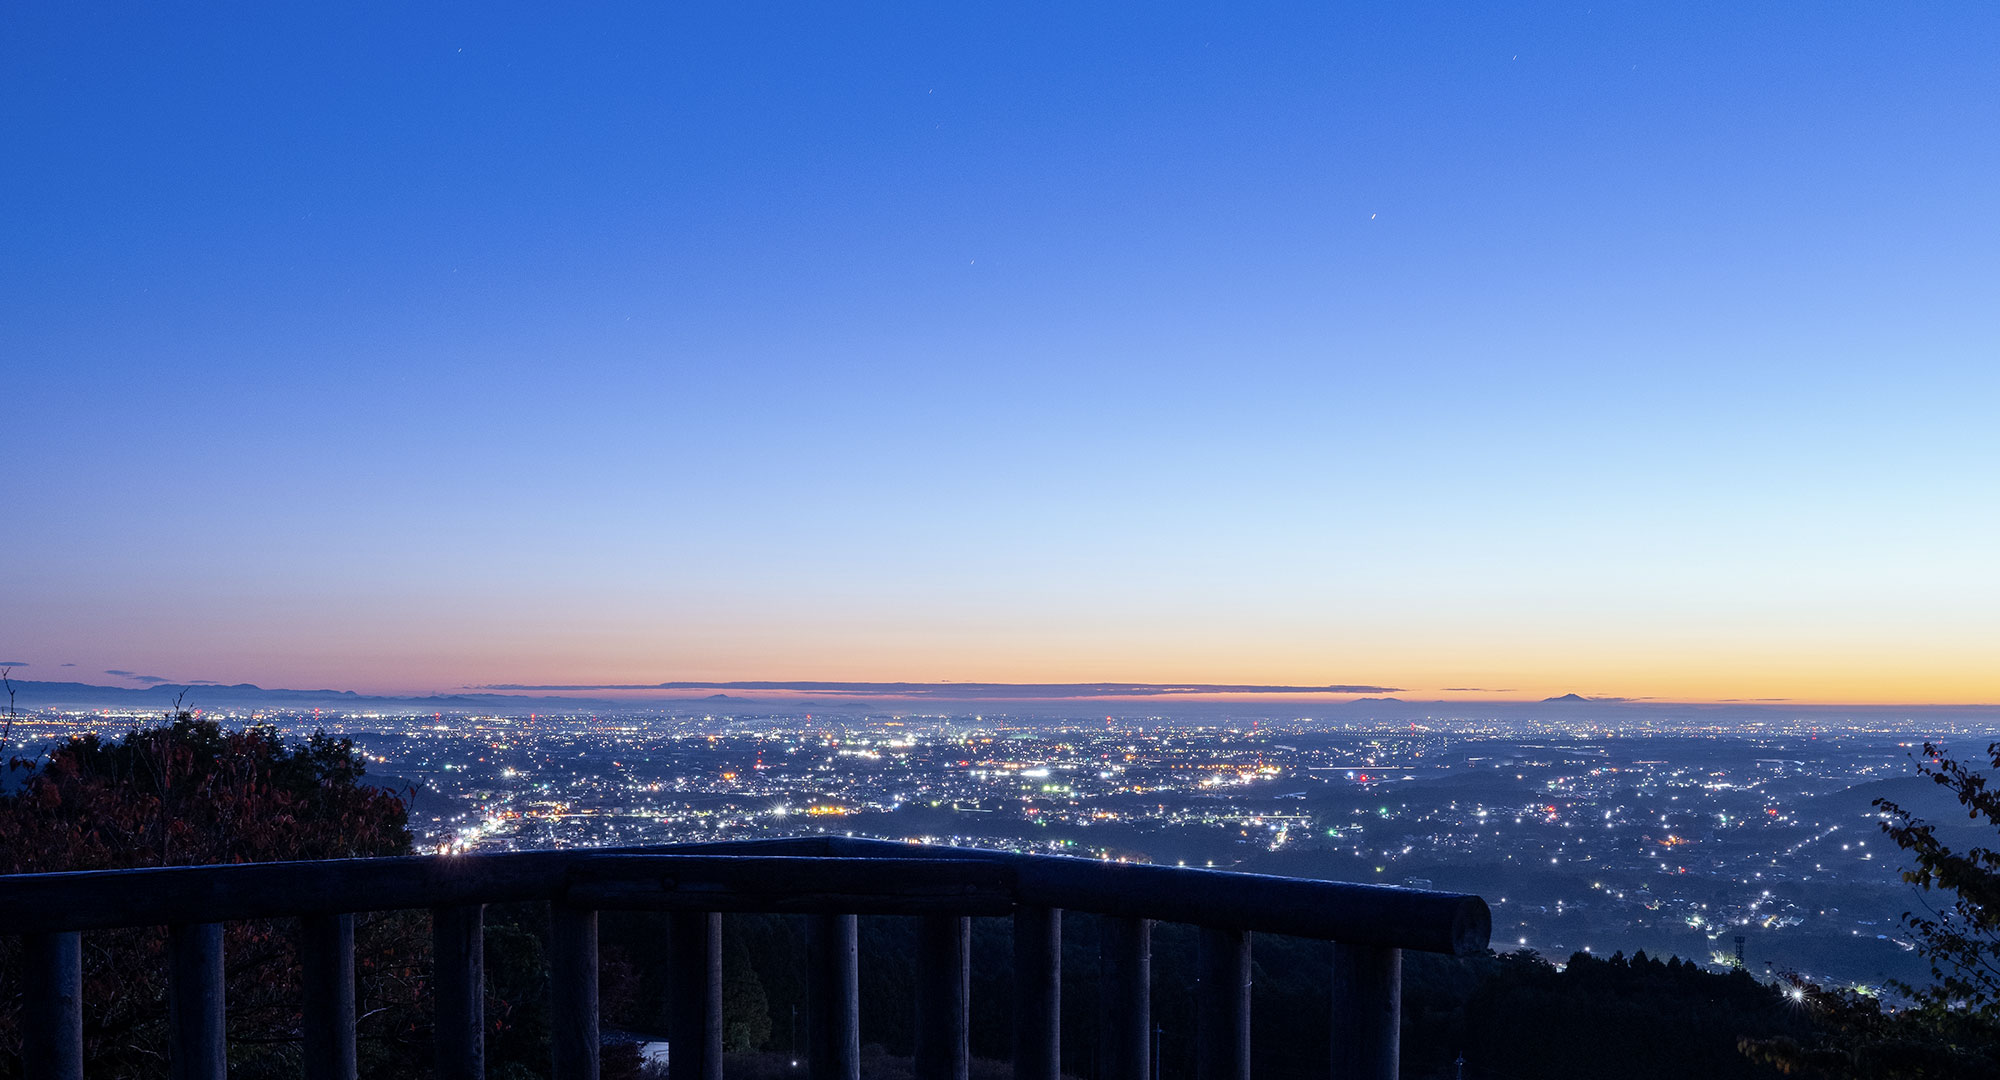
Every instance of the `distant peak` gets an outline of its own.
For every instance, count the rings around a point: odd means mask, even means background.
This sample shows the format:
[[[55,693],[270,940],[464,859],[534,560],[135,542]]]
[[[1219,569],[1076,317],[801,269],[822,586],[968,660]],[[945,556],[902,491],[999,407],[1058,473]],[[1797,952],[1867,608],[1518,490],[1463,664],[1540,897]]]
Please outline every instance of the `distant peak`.
[[[1559,696],[1546,698],[1543,702],[1552,703],[1583,703],[1593,700],[1579,694],[1572,692]]]

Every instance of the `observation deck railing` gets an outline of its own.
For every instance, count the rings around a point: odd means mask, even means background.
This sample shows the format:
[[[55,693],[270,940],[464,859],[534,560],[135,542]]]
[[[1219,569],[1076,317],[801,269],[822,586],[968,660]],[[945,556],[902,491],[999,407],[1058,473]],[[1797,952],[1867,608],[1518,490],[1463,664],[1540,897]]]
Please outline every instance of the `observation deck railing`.
[[[1197,869],[937,847],[847,838],[803,838],[650,848],[598,849],[160,868],[0,876],[0,931],[24,935],[24,1066],[35,1080],[83,1080],[80,932],[135,926],[169,926],[169,1071],[174,1080],[222,1080],[226,1070],[222,922],[296,916],[301,920],[304,1062],[308,1080],[352,1080],[357,1074],[353,912],[429,907],[433,921],[434,1037],[438,1080],[482,1080],[484,1071],[483,905],[540,900],[551,907],[551,998],[554,1080],[597,1080],[599,1057],[597,911],[671,911],[671,1080],[721,1080],[721,914],[729,911],[806,915],[809,1080],[859,1080],[858,914],[918,916],[915,1072],[924,1080],[966,1080],[969,1065],[970,917],[1013,917],[1015,1080],[1060,1080],[1061,921],[1064,909],[1103,915],[1100,1074],[1106,1080],[1150,1080],[1150,926],[1158,919],[1198,926],[1197,1080],[1248,1080],[1252,932],[1333,941],[1331,1076],[1337,1080],[1391,1080],[1398,1074],[1402,949],[1464,955],[1487,947],[1491,913],[1478,896]]]

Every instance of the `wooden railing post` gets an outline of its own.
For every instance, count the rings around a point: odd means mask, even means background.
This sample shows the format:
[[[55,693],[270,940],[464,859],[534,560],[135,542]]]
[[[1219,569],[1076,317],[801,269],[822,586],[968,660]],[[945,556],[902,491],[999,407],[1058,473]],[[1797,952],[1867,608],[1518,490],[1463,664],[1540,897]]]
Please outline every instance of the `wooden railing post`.
[[[24,1076],[54,1080],[82,1080],[81,969],[80,934],[74,931],[25,935],[23,939],[25,990],[22,1018]]]
[[[809,1080],[859,1080],[859,1048],[858,921],[855,915],[812,915],[807,922],[807,948]]]
[[[551,1007],[553,1080],[600,1080],[600,1053],[598,912],[574,907],[558,901],[551,904]]]
[[[1251,941],[1247,931],[1202,926],[1198,936],[1197,1039],[1197,1080],[1249,1080],[1250,1066]]]
[[[670,963],[669,1080],[720,1080],[722,1075],[721,942],[721,913],[675,912],[670,917]]]
[[[1491,911],[1477,896],[1088,860],[960,851],[914,853],[886,842],[822,838],[722,845],[713,855],[682,847],[593,853],[555,851],[0,875],[0,926],[24,937],[24,1062],[31,1075],[77,1080],[81,1056],[80,931],[167,924],[170,983],[167,1071],[174,1080],[221,1080],[227,1064],[223,923],[325,912],[431,907],[433,918],[436,1080],[484,1080],[483,902],[551,901],[553,1055],[559,1080],[596,1080],[596,909],[675,910],[697,895],[705,908],[794,911],[807,917],[810,1080],[859,1080],[858,913],[921,917],[917,1057],[923,1080],[963,1080],[968,1071],[969,914],[1014,917],[1014,1073],[1017,1080],[1061,1080],[1062,907],[1104,917],[1100,1080],[1144,1080],[1161,1056],[1149,1040],[1149,926],[1155,917],[1201,927],[1196,1034],[1198,1080],[1245,1080],[1250,1069],[1250,931],[1352,942],[1334,947],[1331,1068],[1339,1080],[1393,1080],[1399,1067],[1401,947],[1451,955],[1473,955],[1488,944]],[[354,1080],[356,1011],[352,916],[317,913],[301,918],[305,1074],[312,1080]],[[721,1065],[720,916],[702,913],[675,916],[677,1017],[672,1025],[674,1080],[719,1080]]]
[[[1400,1065],[1401,976],[1401,949],[1336,943],[1333,952],[1332,1018],[1332,1077],[1336,1080],[1396,1080]]]
[[[484,1080],[484,1009],[483,904],[433,908],[434,1042],[437,1080]]]
[[[921,916],[918,923],[916,1020],[914,1069],[917,1080],[969,1080],[970,918],[950,915]]]
[[[1060,1080],[1061,910],[1054,907],[1017,906],[1013,926],[1015,1000],[1014,1047],[1014,1080]]]
[[[1100,920],[1101,930],[1100,955],[1102,983],[1099,989],[1099,1025],[1103,1080],[1150,1080],[1150,957],[1151,919],[1105,917]]]
[[[302,916],[300,926],[300,951],[303,985],[302,1029],[306,1080],[354,1080],[357,1076],[355,965],[354,961],[354,917],[350,914]]]
[[[226,1014],[222,923],[178,924],[169,930],[169,1050],[168,1069],[171,1080],[224,1080],[226,1068]]]

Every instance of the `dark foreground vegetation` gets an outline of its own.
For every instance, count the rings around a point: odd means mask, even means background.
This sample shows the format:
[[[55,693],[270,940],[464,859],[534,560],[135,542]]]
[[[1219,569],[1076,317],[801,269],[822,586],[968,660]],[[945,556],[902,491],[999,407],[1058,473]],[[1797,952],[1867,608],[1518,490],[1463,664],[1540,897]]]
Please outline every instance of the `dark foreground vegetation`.
[[[1526,953],[1458,959],[1410,953],[1405,960],[1404,1076],[1515,1079],[1580,1077],[2000,1077],[2000,968],[1995,967],[1998,856],[1945,850],[1925,827],[1890,808],[1889,834],[1911,854],[1911,880],[1937,901],[1909,918],[1937,969],[1933,987],[1903,989],[1911,1005],[1891,1011],[1874,998],[1797,983],[1768,987],[1740,971],[1716,975],[1674,958],[1573,956],[1561,968]],[[288,745],[269,727],[229,732],[184,712],[119,740],[75,738],[36,760],[13,760],[0,796],[0,873],[407,854],[412,848],[402,796],[370,786],[349,742],[320,735]],[[738,915],[725,918],[724,1010],[727,1071],[734,1080],[803,1080],[803,923],[785,915]],[[85,1038],[90,1076],[165,1076],[164,930],[138,929],[85,935]],[[383,912],[356,919],[363,1076],[421,1077],[429,1074],[429,926],[424,912]],[[252,1080],[300,1075],[297,954],[288,920],[230,923],[227,938],[231,1076]],[[487,918],[488,1075],[500,1080],[545,1076],[550,1053],[546,910],[540,905],[493,905]],[[1330,1015],[1329,945],[1267,935],[1255,941],[1254,1072],[1268,1078],[1324,1076]],[[886,917],[861,920],[863,1028],[867,1074],[886,1080],[911,1076],[915,946],[913,921]],[[668,1029],[666,916],[607,912],[602,918],[604,1023],[642,1038]],[[1193,1073],[1194,928],[1163,923],[1154,932],[1154,1003],[1163,1077]],[[1011,946],[1005,919],[973,920],[975,1075],[1004,1077],[1011,1019]],[[1064,933],[1064,1069],[1082,1080],[1095,1076],[1098,921],[1072,915]],[[0,932],[0,1079],[20,1076],[19,940]],[[1959,796],[1970,814],[2000,828],[2000,809],[1980,775],[1930,750],[1920,768]],[[641,1076],[639,1052],[630,1045],[605,1054],[607,1078]]]

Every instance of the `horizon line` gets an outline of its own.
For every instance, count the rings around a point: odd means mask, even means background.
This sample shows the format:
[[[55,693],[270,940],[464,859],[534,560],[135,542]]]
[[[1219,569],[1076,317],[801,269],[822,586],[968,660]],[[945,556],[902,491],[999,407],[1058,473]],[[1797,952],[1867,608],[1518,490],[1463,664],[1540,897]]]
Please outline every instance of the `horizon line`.
[[[1061,683],[1025,683],[962,681],[714,680],[683,680],[651,683],[519,684],[510,683],[467,685],[464,690],[501,693],[518,692],[548,693],[731,690],[756,693],[859,694],[929,697],[968,693],[997,698],[1038,698],[1065,699],[1210,695],[1383,695],[1410,692],[1404,688],[1361,684],[1310,685],[1205,683],[1199,682],[1150,683],[1107,681]]]
[[[865,696],[907,701],[998,702],[1205,700],[1244,698],[1324,704],[1359,704],[1376,697],[1407,705],[1596,705],[1600,706],[1734,708],[2000,709],[2000,702],[1880,700],[1864,701],[1782,697],[1671,698],[1658,696],[1564,693],[1541,696],[1499,696],[1535,693],[1527,690],[1464,687],[1412,688],[1362,684],[1257,684],[1182,682],[1148,683],[1115,681],[1024,683],[970,681],[726,680],[674,680],[651,683],[510,683],[464,684],[453,690],[339,690],[328,687],[297,689],[207,680],[171,680],[144,676],[144,686],[123,686],[77,681],[12,680],[16,689],[67,686],[129,694],[153,691],[231,691],[383,701],[443,701],[477,695],[491,699],[532,701],[531,694],[570,694],[663,695],[664,700],[697,701],[696,693],[719,698],[741,693],[746,701],[786,694],[814,698]],[[1393,695],[1453,695],[1399,697]]]

